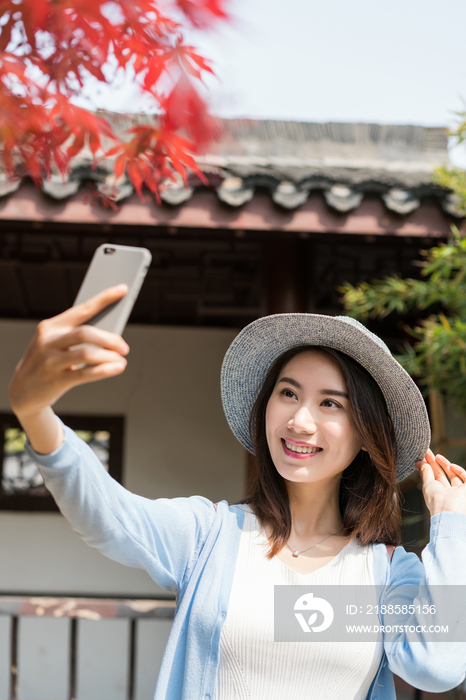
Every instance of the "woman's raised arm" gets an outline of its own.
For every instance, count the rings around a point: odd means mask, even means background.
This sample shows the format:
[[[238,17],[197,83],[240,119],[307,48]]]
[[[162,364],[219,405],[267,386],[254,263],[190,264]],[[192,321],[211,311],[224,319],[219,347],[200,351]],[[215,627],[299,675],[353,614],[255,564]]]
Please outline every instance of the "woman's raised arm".
[[[117,301],[128,291],[124,285],[108,289],[84,303],[40,323],[27,351],[17,367],[10,386],[11,405],[28,436],[26,451],[40,469],[47,487],[75,531],[89,544],[110,558],[125,565],[145,569],[158,584],[171,591],[181,590],[210,530],[215,512],[211,502],[201,497],[150,500],[130,492],[110,477],[93,451],[70,429],[63,425],[52,409],[56,401],[72,387],[119,374],[124,371],[129,348],[121,336],[85,324],[107,306]]]
[[[56,316],[39,322],[35,335],[16,369],[9,387],[10,402],[13,410],[25,431],[34,450],[42,454],[49,454],[59,448],[63,440],[63,430],[52,409],[57,400],[73,387],[120,374],[126,367],[125,355],[129,352],[129,347],[119,335],[84,324],[109,305],[117,301],[127,293],[128,289],[125,284],[105,290],[91,299]]]

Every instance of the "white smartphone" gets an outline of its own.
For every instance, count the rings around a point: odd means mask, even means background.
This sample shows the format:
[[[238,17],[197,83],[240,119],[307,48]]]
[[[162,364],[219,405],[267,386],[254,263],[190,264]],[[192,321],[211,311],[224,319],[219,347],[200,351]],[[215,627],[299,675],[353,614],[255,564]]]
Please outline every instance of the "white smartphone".
[[[86,323],[111,332],[121,335],[125,327],[143,282],[149,268],[152,257],[150,251],[144,248],[110,244],[103,244],[96,249],[73,306],[80,304],[107,288],[124,283],[129,287],[128,293],[116,303],[112,304]]]

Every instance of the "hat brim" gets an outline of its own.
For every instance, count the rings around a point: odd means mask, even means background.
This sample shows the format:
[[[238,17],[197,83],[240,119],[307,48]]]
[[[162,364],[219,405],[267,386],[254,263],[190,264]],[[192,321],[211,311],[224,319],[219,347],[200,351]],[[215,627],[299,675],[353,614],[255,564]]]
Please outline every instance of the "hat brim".
[[[397,444],[397,481],[402,480],[414,470],[415,462],[423,458],[429,446],[431,434],[427,411],[423,397],[415,383],[379,339],[362,326],[344,318],[316,314],[294,313],[262,317],[245,327],[233,341],[226,353],[221,369],[221,396],[226,418],[235,436],[250,453],[254,452],[249,429],[250,413],[267,374],[274,362],[287,350],[302,345],[326,346],[340,351],[354,359],[370,373],[380,387],[393,423]]]

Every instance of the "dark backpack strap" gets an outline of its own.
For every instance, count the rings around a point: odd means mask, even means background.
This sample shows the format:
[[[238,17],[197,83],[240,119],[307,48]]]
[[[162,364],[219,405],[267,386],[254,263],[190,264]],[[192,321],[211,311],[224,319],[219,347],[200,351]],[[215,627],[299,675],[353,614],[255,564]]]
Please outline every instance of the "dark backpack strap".
[[[391,562],[393,554],[395,547],[394,545],[389,545],[387,544],[386,546],[388,555]]]

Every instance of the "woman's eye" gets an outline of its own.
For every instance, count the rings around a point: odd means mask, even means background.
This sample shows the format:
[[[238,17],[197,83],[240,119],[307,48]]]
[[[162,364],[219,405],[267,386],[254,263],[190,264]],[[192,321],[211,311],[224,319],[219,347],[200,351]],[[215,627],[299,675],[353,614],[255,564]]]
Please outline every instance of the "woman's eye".
[[[288,389],[284,389],[280,392],[281,394],[282,395],[291,398],[296,398],[296,395],[292,390]]]
[[[325,399],[322,403],[322,405],[327,406],[329,405],[333,407],[341,408],[340,403],[339,405],[336,401],[329,399]]]

